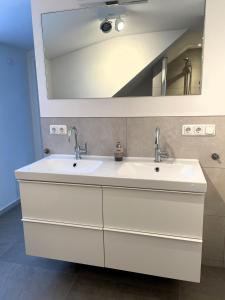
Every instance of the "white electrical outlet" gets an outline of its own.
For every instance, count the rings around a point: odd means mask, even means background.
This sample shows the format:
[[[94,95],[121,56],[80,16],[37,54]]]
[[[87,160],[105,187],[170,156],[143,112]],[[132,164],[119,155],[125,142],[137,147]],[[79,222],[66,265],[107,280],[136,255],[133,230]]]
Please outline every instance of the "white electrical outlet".
[[[65,125],[58,125],[58,130],[60,135],[67,135],[67,126]]]
[[[51,135],[55,135],[58,134],[58,129],[56,125],[50,125],[50,131],[49,131]]]
[[[194,130],[194,135],[197,136],[204,136],[205,134],[205,125],[201,125],[197,124],[199,125],[194,125],[194,128],[193,132]]]
[[[182,135],[185,136],[215,136],[216,132],[216,126],[213,124],[192,124],[190,125],[183,125],[182,128]]]
[[[67,133],[67,126],[65,125],[50,125],[50,134],[53,135],[66,135]]]
[[[183,125],[182,130],[182,135],[186,136],[190,136],[194,135],[194,133],[193,128],[194,130],[193,125]]]

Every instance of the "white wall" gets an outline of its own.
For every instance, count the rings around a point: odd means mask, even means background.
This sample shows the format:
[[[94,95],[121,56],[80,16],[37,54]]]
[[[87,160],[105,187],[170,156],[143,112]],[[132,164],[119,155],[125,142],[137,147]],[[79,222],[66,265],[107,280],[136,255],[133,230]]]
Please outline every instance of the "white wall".
[[[205,44],[204,55],[203,78],[203,88],[201,96],[175,96],[150,98],[152,97],[138,98],[107,99],[103,100],[98,99],[84,100],[48,100],[47,95],[45,69],[41,22],[41,13],[79,8],[86,3],[97,2],[93,0],[88,1],[84,0],[80,1],[76,0],[38,0],[40,1],[32,0],[32,5],[35,45],[38,79],[40,103],[41,117],[86,117],[90,116],[94,117],[145,116],[168,116],[225,115],[225,92],[224,88],[225,66],[224,60],[225,44],[225,35],[220,33],[225,25],[225,20],[224,16],[225,4],[224,0],[207,0],[206,11]],[[169,6],[170,0],[167,0]]]
[[[147,33],[135,35],[124,36],[110,39],[72,52],[55,58],[46,62],[48,84],[48,96],[56,99],[87,98],[105,98],[112,97],[146,67],[160,55],[184,33],[184,30],[171,31]],[[49,87],[52,86],[52,92]]]

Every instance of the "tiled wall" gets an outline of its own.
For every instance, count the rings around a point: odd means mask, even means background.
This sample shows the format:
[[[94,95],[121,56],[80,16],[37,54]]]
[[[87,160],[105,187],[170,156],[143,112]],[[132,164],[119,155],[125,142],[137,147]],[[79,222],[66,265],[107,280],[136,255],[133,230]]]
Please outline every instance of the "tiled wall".
[[[147,118],[42,118],[42,125],[43,141],[44,147],[50,149],[52,153],[73,154],[73,145],[68,143],[66,136],[49,136],[49,125],[52,124],[74,126],[78,127],[80,142],[88,142],[88,153],[95,155],[112,155],[114,146],[118,140],[123,143],[127,156],[144,156],[148,157],[154,155],[154,134],[156,126],[161,127],[161,143],[162,147],[169,151],[172,157],[183,158],[198,158],[204,170],[208,183],[208,190],[206,199],[204,229],[203,263],[209,265],[220,266],[224,266],[225,232],[225,117],[151,117]],[[183,124],[216,124],[217,133],[215,137],[185,137],[181,135],[181,129]],[[221,158],[220,162],[211,160],[211,154],[217,152]]]

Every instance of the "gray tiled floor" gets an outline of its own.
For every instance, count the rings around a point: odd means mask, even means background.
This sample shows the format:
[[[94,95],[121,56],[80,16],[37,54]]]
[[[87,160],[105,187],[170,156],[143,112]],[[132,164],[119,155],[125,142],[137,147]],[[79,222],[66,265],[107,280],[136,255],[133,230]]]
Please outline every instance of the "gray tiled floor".
[[[137,274],[87,266],[27,256],[25,254],[22,225],[20,220],[21,216],[20,207],[18,206],[0,218],[0,300],[89,300],[150,300],[225,300],[225,269],[211,268],[205,266],[202,270],[202,280],[201,284],[196,284]]]

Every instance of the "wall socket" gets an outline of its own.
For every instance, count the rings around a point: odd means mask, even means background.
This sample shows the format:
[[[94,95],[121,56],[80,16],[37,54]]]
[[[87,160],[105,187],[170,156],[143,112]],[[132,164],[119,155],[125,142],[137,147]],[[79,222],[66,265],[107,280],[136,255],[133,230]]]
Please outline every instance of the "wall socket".
[[[192,124],[190,125],[183,125],[182,130],[182,135],[187,136],[215,136],[216,134],[216,126],[213,124]]]
[[[67,126],[65,125],[50,125],[50,128],[49,133],[52,135],[67,135]]]

